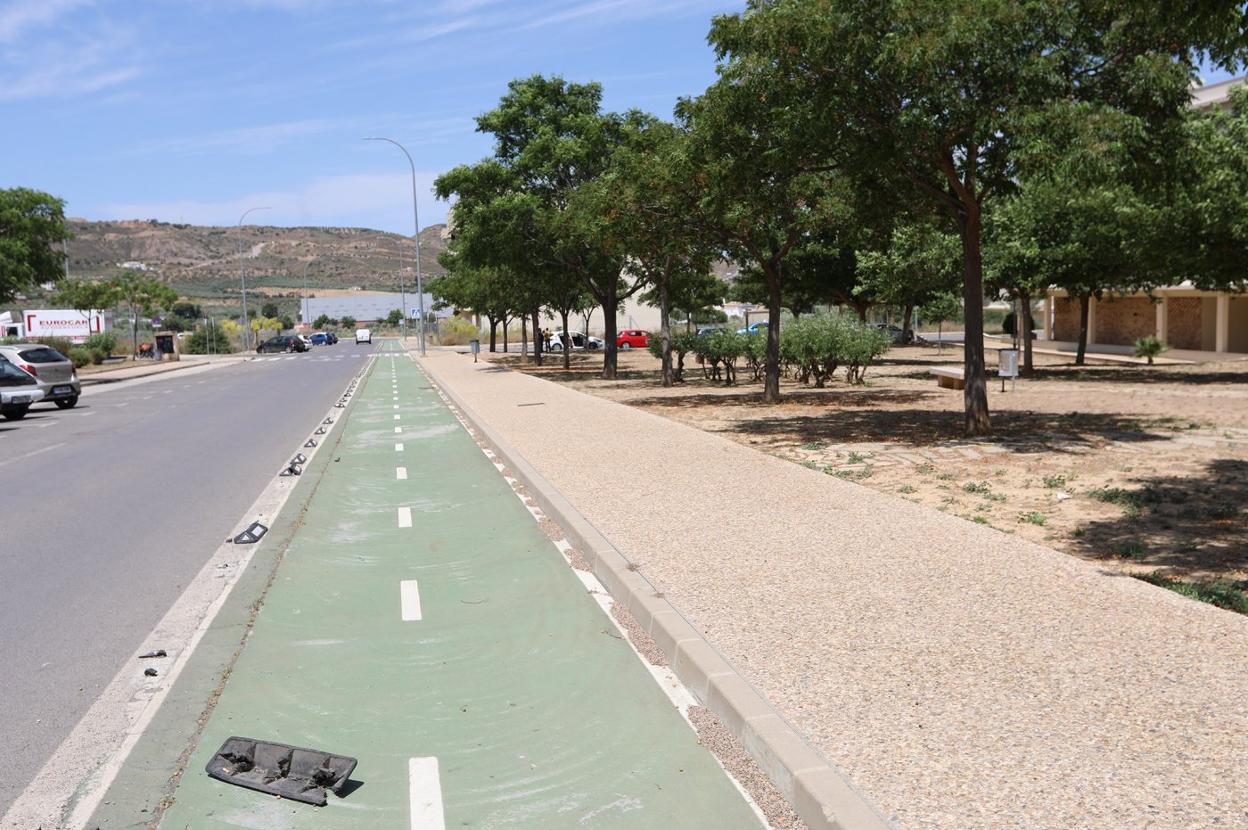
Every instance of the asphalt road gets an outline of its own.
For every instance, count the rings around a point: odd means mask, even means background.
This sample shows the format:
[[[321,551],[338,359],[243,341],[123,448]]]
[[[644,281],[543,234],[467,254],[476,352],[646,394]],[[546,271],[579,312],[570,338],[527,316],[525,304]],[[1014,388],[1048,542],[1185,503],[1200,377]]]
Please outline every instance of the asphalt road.
[[[5,761],[0,778],[0,815],[17,797],[125,662],[150,645],[144,640],[220,543],[237,529],[245,511],[322,418],[372,348],[345,342],[278,359],[257,360],[203,371],[186,369],[136,382],[88,388],[73,411],[37,404],[21,422],[0,422],[0,668],[0,757]]]

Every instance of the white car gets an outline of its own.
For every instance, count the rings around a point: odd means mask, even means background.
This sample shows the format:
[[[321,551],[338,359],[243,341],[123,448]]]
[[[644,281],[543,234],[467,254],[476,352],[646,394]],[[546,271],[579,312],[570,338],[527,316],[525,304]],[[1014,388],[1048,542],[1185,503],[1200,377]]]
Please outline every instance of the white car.
[[[593,336],[587,336],[579,332],[573,332],[566,337],[570,337],[572,350],[601,350],[604,346],[604,341],[600,338]],[[550,342],[550,351],[562,351],[565,333],[559,331],[552,334]]]
[[[357,329],[355,333],[355,340],[356,344],[365,343],[371,344],[372,341],[371,336],[371,330],[367,329]]]
[[[36,378],[0,356],[0,415],[7,420],[19,420],[25,416],[31,404],[43,399],[45,394]]]

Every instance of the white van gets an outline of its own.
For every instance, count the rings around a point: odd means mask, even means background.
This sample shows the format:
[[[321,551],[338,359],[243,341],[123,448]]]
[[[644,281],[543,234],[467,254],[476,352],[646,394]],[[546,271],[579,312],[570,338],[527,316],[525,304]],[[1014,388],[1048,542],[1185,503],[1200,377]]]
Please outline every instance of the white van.
[[[355,341],[357,344],[362,343],[367,343],[371,344],[371,331],[368,329],[357,329],[355,333]]]

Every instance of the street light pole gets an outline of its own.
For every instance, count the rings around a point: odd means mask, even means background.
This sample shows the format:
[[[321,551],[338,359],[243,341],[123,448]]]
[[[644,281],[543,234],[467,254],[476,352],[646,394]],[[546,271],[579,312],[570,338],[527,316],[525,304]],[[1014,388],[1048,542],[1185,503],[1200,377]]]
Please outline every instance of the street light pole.
[[[410,154],[402,144],[392,139],[383,137],[369,137],[364,140],[377,141],[385,141],[399,148],[407,158],[411,171],[413,209],[415,232],[414,240],[415,246],[415,262],[417,285],[419,318],[418,322],[419,354],[425,357],[425,314],[423,306],[423,288],[419,244],[419,226],[417,200],[416,173],[414,163]],[[407,313],[403,275],[400,268],[400,279],[401,301],[404,307],[403,314],[404,334]]]
[[[238,221],[238,255],[242,308],[242,319],[244,338],[244,351],[250,351],[250,322],[247,314],[246,291],[242,251],[242,238],[241,229],[243,221],[250,213],[261,210],[268,210],[268,207],[254,207],[245,211]]]
[[[316,259],[312,259],[305,263],[303,274],[303,296],[302,323],[310,325],[310,309],[308,291],[308,271],[310,266]]]

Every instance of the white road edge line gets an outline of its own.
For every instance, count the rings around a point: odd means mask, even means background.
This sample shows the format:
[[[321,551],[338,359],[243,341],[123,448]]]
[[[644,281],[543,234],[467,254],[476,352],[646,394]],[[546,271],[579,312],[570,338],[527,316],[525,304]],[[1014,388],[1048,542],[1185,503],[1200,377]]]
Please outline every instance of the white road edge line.
[[[412,527],[412,516],[410,507],[400,507],[397,511],[397,515],[398,527],[403,528],[408,528]]]
[[[409,786],[410,826],[411,830],[445,830],[445,821],[438,762],[437,757],[414,757],[409,759]]]
[[[400,584],[401,616],[402,621],[422,621],[422,613],[417,580],[402,580]]]
[[[97,808],[182,671],[255,554],[258,545],[239,551],[238,546],[222,543],[145,639],[170,644],[174,659],[159,682],[136,681],[133,667],[128,660],[0,819],[0,827],[64,826],[82,828]],[[263,490],[241,519],[277,516],[295,488],[289,479],[274,478]],[[219,579],[222,563],[232,572],[225,580]],[[366,363],[355,379],[366,374],[372,363]],[[188,634],[187,619],[195,626]],[[179,638],[187,638],[180,648]]]
[[[66,446],[67,442],[56,443],[9,459],[4,461],[0,462],[1,467],[47,452]]]
[[[396,467],[396,480],[407,480],[407,467]]]

